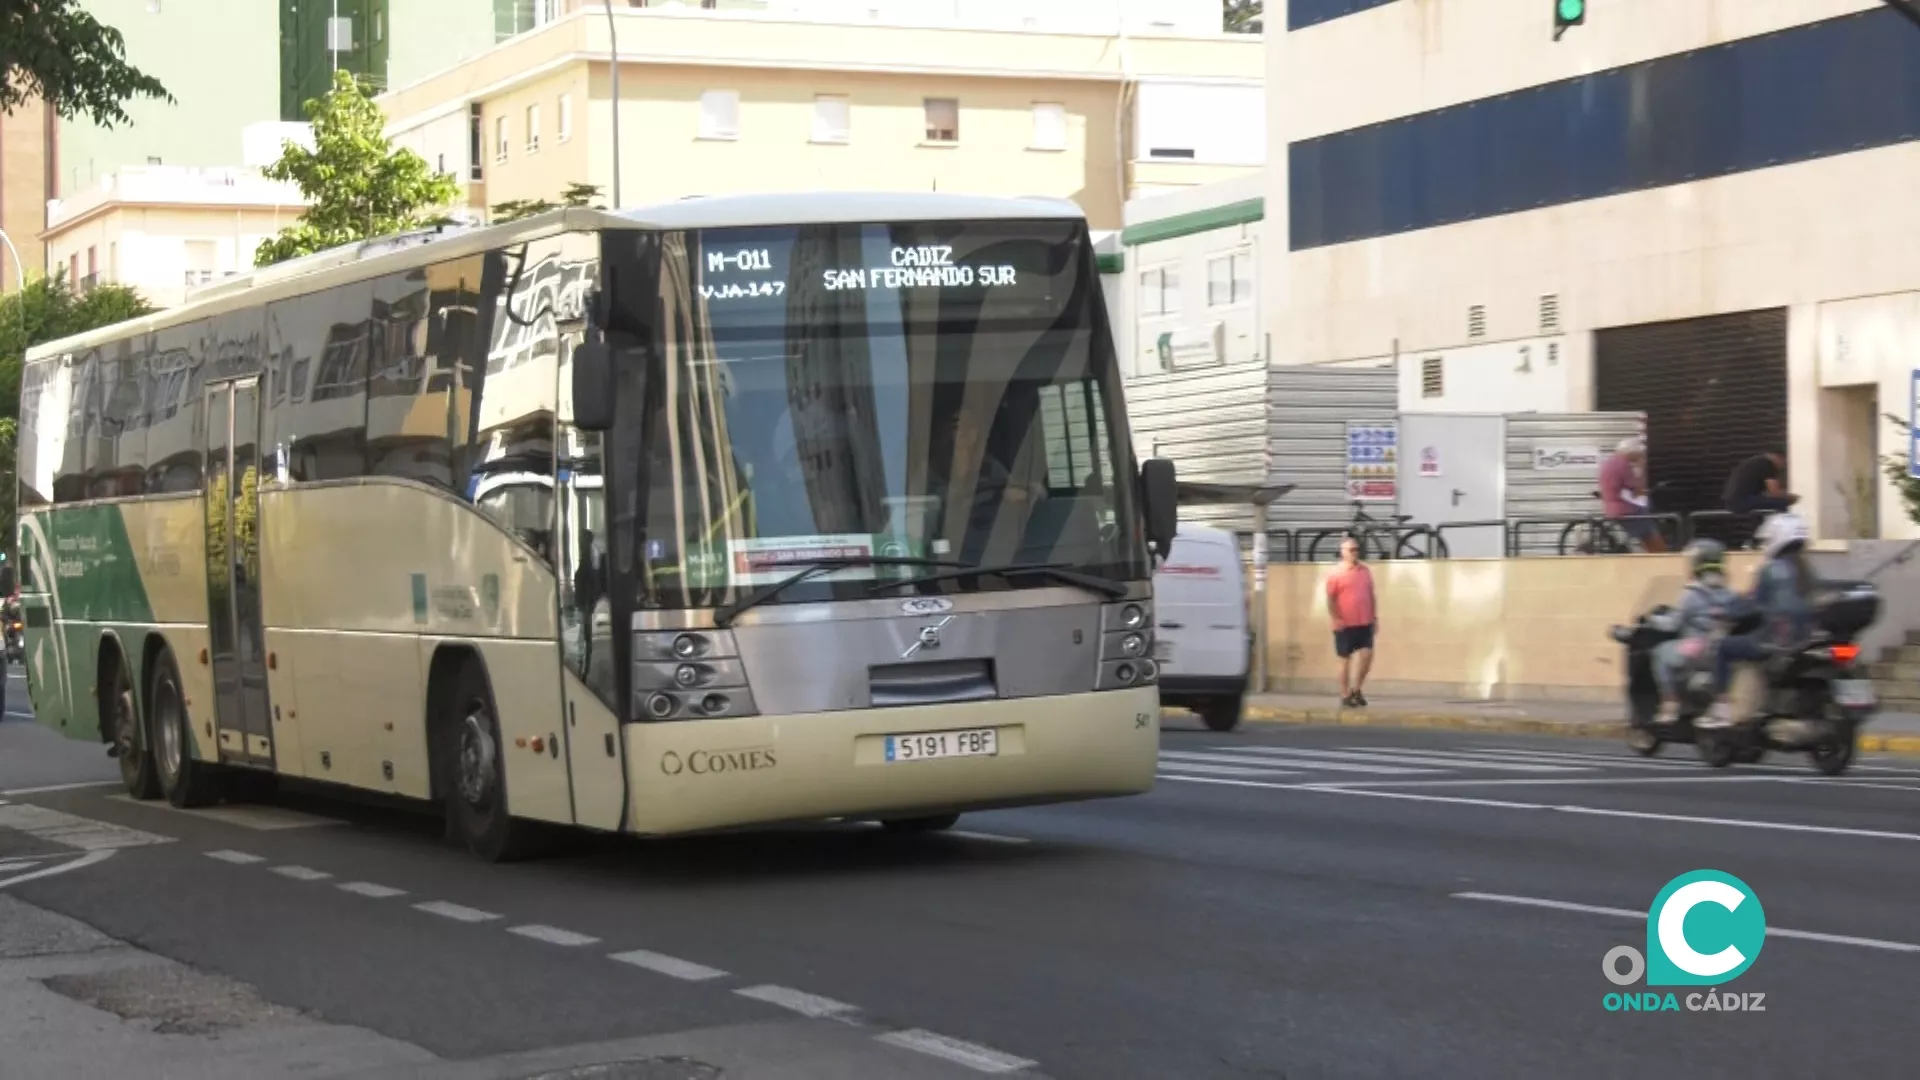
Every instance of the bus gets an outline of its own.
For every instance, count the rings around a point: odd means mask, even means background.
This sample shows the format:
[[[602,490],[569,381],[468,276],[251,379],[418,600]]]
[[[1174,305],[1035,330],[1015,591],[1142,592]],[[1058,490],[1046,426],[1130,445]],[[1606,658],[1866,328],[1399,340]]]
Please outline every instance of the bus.
[[[649,837],[836,818],[916,833],[947,828],[965,811],[1144,793],[1153,785],[1159,738],[1151,570],[1175,531],[1172,463],[1136,460],[1086,220],[1071,202],[931,193],[703,196],[618,212],[568,208],[493,227],[442,228],[346,246],[212,284],[179,307],[32,349],[23,368],[19,428],[19,535],[28,691],[41,724],[107,745],[131,796],[189,807],[262,796],[282,777],[438,803],[454,841],[489,861],[531,855],[554,825]]]

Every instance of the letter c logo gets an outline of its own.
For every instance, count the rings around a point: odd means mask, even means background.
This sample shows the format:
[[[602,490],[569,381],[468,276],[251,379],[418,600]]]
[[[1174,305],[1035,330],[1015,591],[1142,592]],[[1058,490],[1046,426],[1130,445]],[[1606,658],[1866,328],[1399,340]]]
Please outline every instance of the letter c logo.
[[[1700,953],[1692,948],[1685,935],[1684,922],[1692,909],[1704,903],[1717,904],[1730,912],[1737,910],[1747,897],[1740,890],[1724,882],[1709,879],[1691,882],[1681,887],[1668,897],[1659,914],[1657,931],[1660,945],[1668,960],[1681,970],[1697,977],[1716,978],[1746,963],[1746,956],[1732,944],[1711,955]]]
[[[664,774],[670,776],[680,775],[684,768],[683,761],[677,753],[672,751],[666,751],[661,760],[661,769]]]

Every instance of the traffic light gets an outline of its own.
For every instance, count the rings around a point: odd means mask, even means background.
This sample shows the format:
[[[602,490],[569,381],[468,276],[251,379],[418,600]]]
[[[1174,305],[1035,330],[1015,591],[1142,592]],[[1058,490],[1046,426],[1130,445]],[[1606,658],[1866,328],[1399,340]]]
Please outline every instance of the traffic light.
[[[1558,41],[1568,27],[1584,24],[1586,18],[1587,0],[1554,0],[1554,40]]]

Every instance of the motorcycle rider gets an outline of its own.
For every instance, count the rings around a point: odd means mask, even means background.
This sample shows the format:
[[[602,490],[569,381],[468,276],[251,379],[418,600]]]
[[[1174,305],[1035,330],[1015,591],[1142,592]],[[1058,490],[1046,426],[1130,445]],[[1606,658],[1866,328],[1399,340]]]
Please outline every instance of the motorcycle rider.
[[[1758,612],[1763,619],[1759,628],[1747,635],[1730,635],[1721,641],[1715,664],[1716,693],[1725,695],[1731,686],[1735,663],[1762,661],[1771,649],[1792,649],[1810,639],[1814,614],[1812,598],[1818,579],[1804,550],[1811,533],[1803,517],[1789,511],[1767,517],[1755,535],[1764,548],[1765,560],[1758,569],[1752,590],[1740,599],[1740,609]],[[1741,701],[1738,708],[1724,699],[1715,705],[1709,726],[1724,726],[1750,718],[1760,701]],[[1741,696],[1764,697],[1763,687]]]
[[[1678,636],[1658,646],[1653,657],[1656,680],[1662,695],[1657,723],[1674,723],[1679,717],[1682,692],[1689,675],[1713,662],[1709,654],[1721,617],[1739,601],[1737,595],[1727,584],[1725,574],[1725,546],[1717,541],[1701,538],[1686,547],[1692,574],[1674,611]],[[1716,683],[1716,698],[1721,687]]]

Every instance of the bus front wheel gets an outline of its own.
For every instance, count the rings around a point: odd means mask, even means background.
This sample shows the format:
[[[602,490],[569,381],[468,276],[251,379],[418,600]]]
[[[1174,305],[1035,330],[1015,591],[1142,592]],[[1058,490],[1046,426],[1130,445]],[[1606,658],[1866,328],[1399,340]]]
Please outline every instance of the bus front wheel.
[[[485,670],[476,658],[462,660],[440,700],[439,737],[435,741],[436,752],[441,756],[441,774],[449,784],[444,796],[449,838],[490,863],[512,861],[533,855],[532,823],[514,820],[509,813],[501,735]]]

